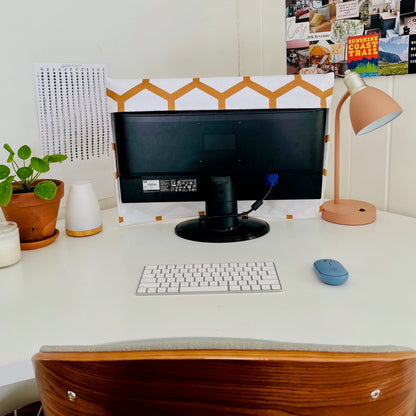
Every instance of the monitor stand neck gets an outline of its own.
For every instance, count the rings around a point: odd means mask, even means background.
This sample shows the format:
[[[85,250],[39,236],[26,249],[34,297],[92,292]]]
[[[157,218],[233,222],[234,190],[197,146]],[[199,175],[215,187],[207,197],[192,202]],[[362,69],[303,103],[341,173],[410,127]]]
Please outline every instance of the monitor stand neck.
[[[238,211],[237,202],[235,198],[231,178],[228,176],[210,176],[208,182],[208,195],[205,204],[205,222],[206,227],[213,231],[223,232],[232,230],[239,226],[240,221],[237,215]]]
[[[177,225],[174,232],[181,237],[190,240],[204,242],[231,242],[242,241],[257,238],[265,234],[269,231],[269,226],[265,221],[254,218],[241,218],[237,215],[238,211],[237,202],[235,198],[231,178],[228,176],[210,176],[208,182],[208,196],[205,204],[206,208],[206,215],[202,217],[185,221]]]

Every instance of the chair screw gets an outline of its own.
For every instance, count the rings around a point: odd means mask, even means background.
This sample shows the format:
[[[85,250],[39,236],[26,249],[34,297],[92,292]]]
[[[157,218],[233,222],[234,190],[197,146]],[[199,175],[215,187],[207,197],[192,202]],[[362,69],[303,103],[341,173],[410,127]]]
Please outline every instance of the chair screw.
[[[69,401],[73,402],[76,401],[77,397],[75,393],[72,391],[67,391],[67,393]]]
[[[377,389],[375,390],[370,393],[370,397],[373,399],[378,399],[380,397],[381,391],[380,389]]]

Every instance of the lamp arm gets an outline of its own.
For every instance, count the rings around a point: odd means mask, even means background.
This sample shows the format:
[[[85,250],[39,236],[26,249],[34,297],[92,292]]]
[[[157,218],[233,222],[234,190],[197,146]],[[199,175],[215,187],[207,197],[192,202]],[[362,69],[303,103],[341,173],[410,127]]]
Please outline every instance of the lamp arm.
[[[341,99],[338,104],[335,115],[335,131],[334,154],[334,202],[335,204],[339,203],[339,176],[340,154],[340,114],[342,106],[346,100],[350,95],[348,90]]]

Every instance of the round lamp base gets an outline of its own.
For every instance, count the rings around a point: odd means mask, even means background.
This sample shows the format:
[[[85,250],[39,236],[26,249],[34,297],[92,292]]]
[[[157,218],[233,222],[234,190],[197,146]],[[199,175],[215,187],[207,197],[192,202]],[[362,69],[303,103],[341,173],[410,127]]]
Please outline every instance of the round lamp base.
[[[328,201],[323,204],[322,211],[322,218],[327,221],[338,224],[345,225],[365,225],[374,222],[376,218],[376,207],[369,203],[356,200],[340,200],[336,205],[333,201]]]

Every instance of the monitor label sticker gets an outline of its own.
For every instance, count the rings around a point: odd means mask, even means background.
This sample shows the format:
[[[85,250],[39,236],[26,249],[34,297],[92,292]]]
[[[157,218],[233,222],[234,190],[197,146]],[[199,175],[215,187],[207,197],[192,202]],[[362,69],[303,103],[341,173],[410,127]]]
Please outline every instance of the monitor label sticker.
[[[145,192],[149,192],[160,191],[160,181],[158,180],[144,180],[142,181],[143,191]]]
[[[168,192],[173,193],[182,192],[197,192],[197,179],[193,178],[188,178],[184,179],[160,179],[162,180],[154,179],[150,179],[142,180],[142,184],[143,192]]]
[[[170,183],[170,191],[173,192],[196,192],[197,190],[197,180],[195,179],[173,179],[169,181]]]

